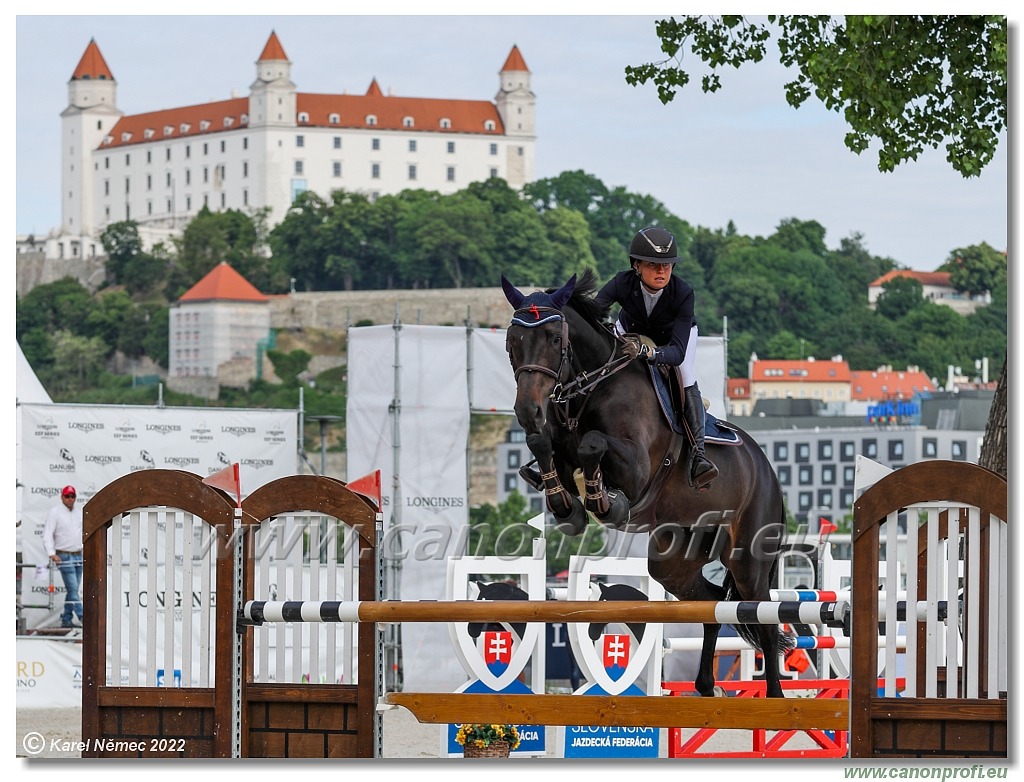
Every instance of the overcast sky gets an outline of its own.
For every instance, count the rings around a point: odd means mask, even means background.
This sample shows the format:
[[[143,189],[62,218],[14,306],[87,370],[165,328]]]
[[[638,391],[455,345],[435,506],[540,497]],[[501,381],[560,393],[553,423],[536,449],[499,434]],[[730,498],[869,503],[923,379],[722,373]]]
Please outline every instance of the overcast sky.
[[[255,62],[271,32],[275,30],[292,64],[292,78],[299,92],[363,94],[373,77],[393,95],[492,100],[498,88],[498,71],[515,43],[530,69],[537,108],[537,178],[553,177],[566,170],[585,170],[606,184],[653,196],[690,224],[719,230],[732,221],[741,234],[767,236],[783,219],[814,220],[825,226],[827,247],[838,248],[842,239],[859,232],[868,251],[914,269],[933,270],[956,248],[986,242],[1000,251],[1007,249],[1008,150],[1005,135],[997,156],[980,178],[965,180],[950,169],[939,149],[886,175],[878,172],[875,153],[853,154],[844,145],[845,122],[812,100],[797,111],[784,102],[785,70],[769,60],[724,74],[722,92],[705,96],[694,83],[663,107],[653,86],[632,87],[624,81],[624,66],[660,59],[653,16],[115,16],[28,15],[36,6],[17,0],[16,21],[16,231],[43,234],[60,223],[60,113],[67,105],[67,83],[91,37],[96,40],[118,84],[117,108],[132,114],[246,95],[255,77]]]

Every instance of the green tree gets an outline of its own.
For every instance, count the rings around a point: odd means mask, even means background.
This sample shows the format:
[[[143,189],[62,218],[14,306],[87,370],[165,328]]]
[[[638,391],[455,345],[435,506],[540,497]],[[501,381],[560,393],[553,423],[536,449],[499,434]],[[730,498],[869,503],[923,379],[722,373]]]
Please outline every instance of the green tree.
[[[109,224],[100,235],[100,241],[107,256],[105,268],[108,279],[115,284],[125,284],[125,276],[143,250],[142,240],[139,235],[137,223],[129,220]]]
[[[827,109],[843,114],[850,128],[844,140],[847,147],[858,155],[877,143],[879,171],[890,171],[903,162],[916,159],[926,147],[937,148],[944,143],[950,166],[965,177],[978,175],[992,159],[1006,125],[1007,79],[1007,22],[1005,16],[784,16],[770,15],[764,23],[741,16],[688,16],[658,20],[655,28],[665,60],[625,68],[626,82],[634,85],[655,83],[661,101],[668,104],[691,79],[687,55],[693,54],[711,70],[700,79],[703,91],[710,94],[722,88],[719,70],[765,59],[769,41],[776,36],[781,65],[796,67],[797,76],[785,85],[785,100],[797,109],[813,94]]]
[[[299,383],[299,375],[306,371],[313,355],[303,349],[298,349],[287,352],[275,349],[269,349],[266,354],[274,368],[274,372],[284,385],[288,387],[296,387]]]
[[[876,311],[881,315],[891,320],[897,320],[904,317],[913,310],[923,306],[925,302],[923,298],[923,287],[920,281],[911,277],[898,276],[882,284],[882,291],[876,301]]]
[[[98,337],[84,337],[63,329],[53,334],[53,364],[43,376],[48,380],[45,386],[67,394],[81,391],[88,387],[95,385],[104,365],[104,359],[110,348]]]
[[[511,491],[505,501],[495,506],[486,504],[470,509],[470,533],[468,541],[468,553],[474,556],[530,556],[532,552],[532,541],[540,533],[526,523],[534,514],[529,511],[526,500],[518,491]]]
[[[1007,256],[983,242],[982,244],[953,250],[941,269],[950,272],[950,284],[958,291],[965,292],[972,296],[978,295],[993,291],[1000,285],[1006,285],[1007,267]]]

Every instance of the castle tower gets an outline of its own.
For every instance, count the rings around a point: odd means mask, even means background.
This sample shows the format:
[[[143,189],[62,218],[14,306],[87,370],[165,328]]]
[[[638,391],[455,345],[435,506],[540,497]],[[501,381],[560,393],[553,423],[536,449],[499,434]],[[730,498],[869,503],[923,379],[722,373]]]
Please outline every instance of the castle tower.
[[[94,201],[96,189],[93,158],[92,154],[122,116],[116,105],[116,82],[95,41],[91,39],[68,84],[68,106],[61,114],[62,139],[61,154],[61,234],[72,236],[91,236],[94,229]],[[76,242],[69,253],[73,256],[79,247]]]
[[[257,78],[250,87],[249,110],[249,127],[253,129],[267,127],[294,127],[296,123],[296,86],[291,80],[291,65],[275,32],[272,32],[257,62]]]
[[[520,187],[533,178],[534,163],[533,156],[534,144],[519,145],[514,142],[518,139],[531,142],[536,140],[535,113],[536,97],[531,89],[531,74],[517,46],[513,46],[499,73],[500,81],[499,91],[495,97],[496,107],[504,125],[505,132],[509,139],[507,167],[507,182],[514,187]]]

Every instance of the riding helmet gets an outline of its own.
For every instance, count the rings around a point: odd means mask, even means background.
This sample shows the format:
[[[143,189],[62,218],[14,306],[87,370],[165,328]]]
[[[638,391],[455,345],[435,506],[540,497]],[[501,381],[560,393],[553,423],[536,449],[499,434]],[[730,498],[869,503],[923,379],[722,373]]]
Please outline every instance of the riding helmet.
[[[664,228],[655,226],[644,228],[635,235],[629,247],[629,256],[631,260],[635,260],[674,264],[678,261],[677,244],[673,235]]]

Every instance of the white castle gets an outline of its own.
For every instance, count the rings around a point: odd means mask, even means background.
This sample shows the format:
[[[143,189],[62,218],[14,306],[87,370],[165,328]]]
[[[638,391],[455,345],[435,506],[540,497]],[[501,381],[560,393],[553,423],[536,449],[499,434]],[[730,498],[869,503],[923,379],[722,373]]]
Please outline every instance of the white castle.
[[[62,112],[61,223],[44,241],[47,258],[91,258],[103,253],[99,237],[110,223],[134,220],[146,247],[178,233],[205,206],[212,211],[269,209],[268,228],[280,222],[297,195],[309,189],[326,198],[337,189],[366,194],[370,199],[416,187],[448,194],[490,177],[501,177],[516,189],[533,180],[535,156],[535,98],[530,85],[531,74],[518,48],[513,46],[499,73],[499,89],[493,101],[401,97],[383,94],[375,78],[364,95],[303,93],[291,81],[291,64],[276,34],[272,32],[256,63],[256,77],[247,96],[127,116],[116,107],[117,84],[94,39],[90,41],[68,84],[69,106]]]

